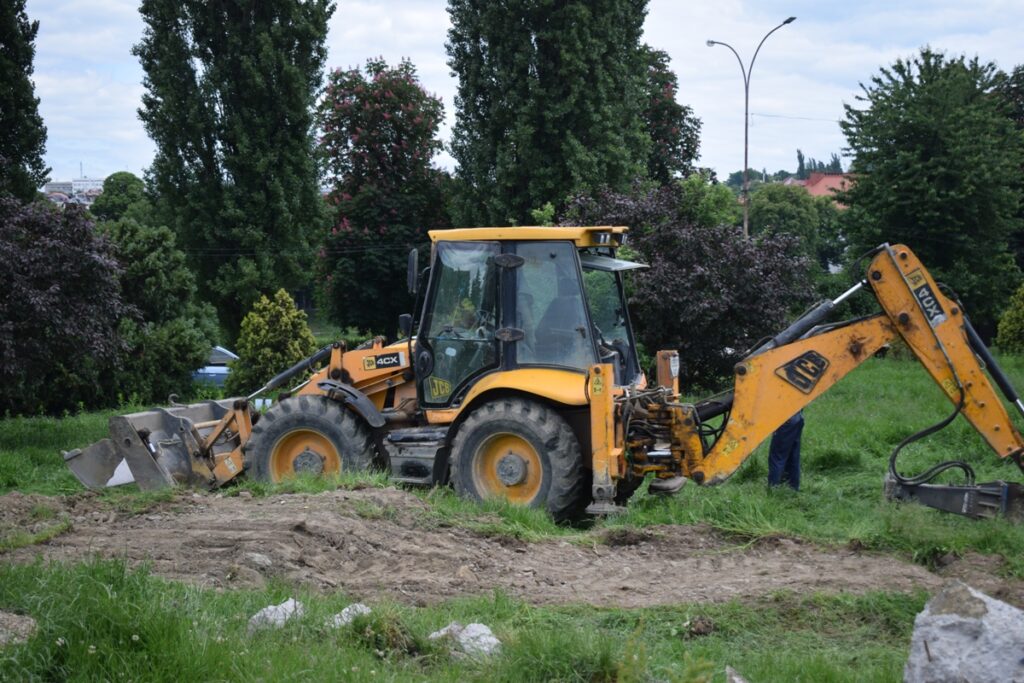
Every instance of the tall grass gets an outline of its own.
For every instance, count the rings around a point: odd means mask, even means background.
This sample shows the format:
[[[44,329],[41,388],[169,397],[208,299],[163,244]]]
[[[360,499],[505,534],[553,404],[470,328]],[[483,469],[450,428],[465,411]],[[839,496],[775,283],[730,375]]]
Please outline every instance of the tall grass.
[[[280,583],[261,590],[217,592],[159,580],[114,560],[75,565],[0,566],[0,609],[28,614],[39,621],[39,632],[25,644],[0,650],[0,680],[144,680],[149,681],[234,680],[638,681],[643,680],[704,681],[730,664],[753,680],[829,681],[880,681],[898,679],[915,615],[923,605],[924,595],[807,596],[777,595],[758,604],[689,605],[633,610],[585,607],[533,607],[503,595],[455,600],[420,609],[387,602],[372,604],[373,613],[340,630],[327,628],[324,621],[351,602],[343,595],[294,594],[307,607],[304,615],[279,629],[248,634],[246,621],[258,610],[294,595]],[[451,621],[487,623],[503,643],[501,654],[484,660],[450,657],[446,647],[425,637]],[[698,616],[712,623],[711,634],[696,636],[689,627]]]

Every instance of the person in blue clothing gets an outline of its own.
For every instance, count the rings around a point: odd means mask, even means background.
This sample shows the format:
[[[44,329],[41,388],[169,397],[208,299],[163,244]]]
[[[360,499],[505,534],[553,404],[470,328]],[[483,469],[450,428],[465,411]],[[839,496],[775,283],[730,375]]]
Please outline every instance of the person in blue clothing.
[[[801,437],[804,424],[804,420],[801,410],[780,426],[775,432],[770,443],[768,461],[768,483],[771,488],[785,483],[795,490],[799,490],[801,473],[800,457]]]

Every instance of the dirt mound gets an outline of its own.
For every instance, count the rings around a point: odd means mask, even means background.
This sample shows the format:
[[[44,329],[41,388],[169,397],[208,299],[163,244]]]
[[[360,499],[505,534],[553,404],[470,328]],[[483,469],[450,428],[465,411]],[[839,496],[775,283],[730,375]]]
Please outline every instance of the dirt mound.
[[[134,515],[106,510],[92,501],[11,495],[0,497],[0,522],[24,521],[38,505],[48,505],[71,517],[73,529],[44,544],[20,549],[0,556],[7,561],[29,561],[38,556],[53,560],[77,560],[95,554],[126,559],[132,564],[148,562],[156,575],[215,587],[254,586],[274,577],[322,589],[338,589],[365,600],[384,595],[417,605],[456,596],[491,593],[495,588],[536,604],[582,603],[630,607],[757,597],[780,590],[835,592],[932,589],[943,581],[923,568],[886,556],[846,550],[828,550],[785,538],[741,546],[705,526],[664,526],[637,531],[610,531],[584,535],[582,541],[558,539],[534,544],[445,526],[429,513],[429,504],[412,494],[397,489],[368,489],[309,495],[284,495],[265,498],[220,497],[185,493],[153,510]]]

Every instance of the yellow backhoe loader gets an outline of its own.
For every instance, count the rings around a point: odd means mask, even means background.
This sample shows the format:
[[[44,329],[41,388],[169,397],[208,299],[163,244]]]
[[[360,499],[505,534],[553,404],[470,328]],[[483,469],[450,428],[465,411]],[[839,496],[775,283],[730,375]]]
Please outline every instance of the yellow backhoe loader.
[[[183,484],[214,488],[243,475],[276,482],[300,473],[325,474],[376,467],[389,468],[395,481],[426,485],[452,484],[460,494],[478,499],[503,498],[520,505],[544,507],[556,518],[613,513],[647,476],[651,492],[674,493],[688,480],[704,486],[724,482],[777,427],[890,342],[902,338],[954,406],[948,421],[963,414],[998,456],[1021,463],[1024,444],[988,376],[1022,414],[1024,405],[972,327],[959,303],[944,294],[907,246],[881,245],[870,254],[865,278],[833,301],[824,301],[737,362],[731,392],[691,404],[680,399],[677,353],[660,350],[653,383],[641,372],[623,288],[623,273],[646,266],[615,257],[628,232],[624,227],[458,229],[432,232],[430,268],[419,273],[415,251],[409,257],[408,284],[421,314],[400,317],[405,339],[387,345],[380,337],[351,350],[336,342],[277,376],[250,397],[166,408],[110,419],[110,439],[64,454],[68,465],[86,487],[104,487],[126,468],[142,489]],[[978,483],[966,462],[943,463],[917,477],[902,476],[895,467],[898,449],[939,427],[909,437],[892,452],[886,494],[969,516],[1024,515],[1024,491],[1019,483]],[[862,290],[873,293],[879,313],[842,322],[828,322],[836,306]],[[313,374],[261,415],[252,407],[255,396],[280,387],[310,370]],[[966,483],[956,486],[927,484],[938,471],[961,468]]]

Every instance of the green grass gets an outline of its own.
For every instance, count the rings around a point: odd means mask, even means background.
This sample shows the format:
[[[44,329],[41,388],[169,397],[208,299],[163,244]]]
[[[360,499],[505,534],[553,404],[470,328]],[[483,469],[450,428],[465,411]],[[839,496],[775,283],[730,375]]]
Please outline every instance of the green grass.
[[[28,643],[0,650],[0,680],[322,680],[571,681],[708,680],[731,664],[752,681],[889,681],[899,679],[914,618],[924,603],[925,595],[803,596],[777,594],[756,604],[687,605],[631,610],[586,607],[533,607],[503,595],[455,600],[420,609],[391,603],[371,603],[373,613],[338,631],[325,628],[323,622],[351,602],[345,595],[296,593],[280,583],[261,590],[210,591],[161,580],[116,561],[97,561],[76,565],[0,565],[0,609],[30,615],[39,622],[39,631]],[[452,621],[487,623],[503,643],[502,654],[487,660],[455,659],[425,636]],[[294,596],[305,604],[306,614],[279,630],[247,634],[247,619],[262,607],[280,602]],[[713,622],[710,635],[692,636],[690,626],[698,616]]]
[[[598,528],[703,522],[745,539],[784,534],[827,544],[851,544],[896,553],[926,564],[947,553],[981,552],[1004,555],[1010,575],[1024,576],[1024,527],[1001,520],[974,521],[908,504],[899,505],[882,500],[882,482],[891,449],[902,438],[944,418],[952,408],[944,396],[915,362],[872,359],[805,410],[803,488],[797,495],[787,490],[769,491],[766,486],[766,450],[764,446],[727,483],[711,489],[689,485],[673,498],[637,495],[625,515],[597,523]],[[105,435],[107,412],[64,418],[19,418],[0,421],[0,493],[10,490],[55,494],[82,490],[64,466],[59,450],[83,446]],[[490,535],[514,537],[528,541],[555,536],[583,539],[581,529],[556,526],[544,513],[493,503],[483,505],[458,498],[450,490],[418,491],[430,506],[421,523],[430,526],[457,525]],[[994,455],[967,422],[959,417],[950,427],[906,449],[898,464],[903,473],[915,473],[940,460],[963,459],[976,468],[979,480],[1024,480],[1015,465]],[[299,479],[278,486],[249,481],[225,490],[228,496],[247,490],[258,496],[387,485],[386,478],[378,473],[325,480]],[[121,510],[143,510],[167,494],[138,494],[130,490],[107,491],[102,495]],[[1004,367],[1019,386],[1024,386],[1024,358],[1004,358]],[[387,516],[388,511],[367,509],[365,515]]]
[[[38,417],[19,417],[0,420],[0,492],[15,490],[54,495],[81,491],[82,487],[64,465],[60,451],[83,447],[108,436],[107,418],[125,411],[109,411],[79,414],[62,418]]]
[[[45,542],[50,540],[72,529],[72,522],[67,519],[63,519],[34,533],[30,533],[20,530],[0,537],[0,553]]]

